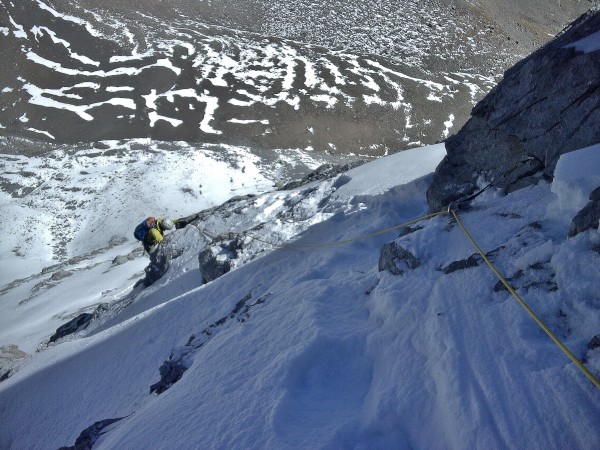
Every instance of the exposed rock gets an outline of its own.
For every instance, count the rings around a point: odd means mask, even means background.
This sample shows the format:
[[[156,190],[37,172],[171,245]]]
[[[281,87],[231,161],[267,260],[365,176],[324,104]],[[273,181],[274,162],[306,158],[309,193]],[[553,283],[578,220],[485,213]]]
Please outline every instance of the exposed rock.
[[[599,227],[600,223],[600,186],[591,193],[589,198],[590,200],[588,204],[573,218],[568,234],[570,238],[586,230]]]
[[[53,343],[59,339],[87,328],[90,322],[96,318],[110,307],[107,303],[100,303],[92,313],[83,313],[74,318],[57,329],[54,335],[50,336],[49,343]]]
[[[411,270],[415,269],[421,265],[421,263],[419,259],[409,251],[400,246],[394,242],[391,242],[384,245],[381,251],[378,266],[380,272],[386,270],[395,275],[401,275],[407,270]]]
[[[145,269],[145,277],[144,282],[145,286],[150,286],[164,275],[170,267],[172,261],[182,255],[186,248],[181,244],[172,240],[172,235],[166,235],[164,239],[150,255],[150,264]]]
[[[365,163],[365,160],[357,160],[357,161],[350,163],[340,165],[328,164],[322,165],[302,178],[301,180],[294,181],[281,186],[280,190],[289,190],[297,188],[311,182],[324,180],[332,178],[337,175]]]
[[[177,347],[172,350],[170,354],[169,359],[163,362],[159,369],[160,377],[159,381],[150,386],[150,392],[160,394],[164,392],[181,379],[185,371],[191,366],[193,357],[200,349],[226,325],[234,323],[244,323],[250,317],[249,312],[252,308],[264,304],[271,294],[264,295],[258,299],[253,303],[249,303],[252,298],[252,291],[237,302],[235,306],[230,313],[213,323],[196,335],[192,335],[184,346]]]
[[[511,191],[553,175],[556,164],[561,154],[595,144],[600,141],[600,73],[598,52],[584,53],[569,45],[597,31],[600,27],[600,11],[591,11],[581,17],[552,41],[507,71],[502,81],[473,109],[471,117],[464,127],[446,141],[447,155],[437,169],[427,195],[430,211],[437,211],[449,203],[475,191],[480,177],[493,182],[494,186]]]
[[[521,289],[527,291],[532,288],[540,289],[549,292],[553,292],[558,290],[558,285],[555,279],[556,274],[549,263],[537,263],[529,266],[525,271],[520,269],[511,277],[507,277],[506,279],[512,288],[516,290]],[[508,288],[499,280],[494,287],[494,292],[508,291]]]
[[[150,393],[155,392],[160,395],[167,390],[174,384],[179,381],[188,367],[187,365],[183,363],[182,359],[170,359],[163,362],[159,369],[160,376],[160,380],[156,383],[150,386]],[[190,346],[190,352],[192,349]]]
[[[27,356],[28,354],[19,349],[17,345],[11,344],[9,345],[0,346],[0,382],[1,382],[9,378]]]
[[[446,266],[442,267],[440,270],[446,274],[449,274],[457,271],[475,267],[479,266],[484,260],[479,253],[474,253],[467,258],[462,260],[458,260],[451,263]],[[490,261],[493,261],[496,256],[501,250],[505,248],[504,246],[501,246],[485,254]]]
[[[69,277],[73,275],[73,272],[67,270],[61,269],[52,274],[51,279],[51,280],[55,281],[59,281],[65,278]]]
[[[588,349],[593,350],[599,348],[600,348],[600,334],[595,336],[594,336],[587,345]]]
[[[58,450],[91,450],[98,439],[103,434],[103,430],[110,425],[125,418],[121,417],[122,418],[108,419],[95,422],[94,424],[84,430],[78,437],[75,442],[75,445],[68,447],[62,447]]]
[[[483,262],[483,258],[478,254],[473,254],[466,259],[455,261],[449,264],[441,269],[444,274],[449,274],[457,271],[479,266]]]
[[[244,239],[243,235],[230,234],[220,236],[216,238],[212,245],[205,247],[199,254],[199,263],[200,271],[203,283],[207,283],[216,279],[229,272],[233,268],[232,260],[236,259],[238,255],[243,248],[244,244]]]

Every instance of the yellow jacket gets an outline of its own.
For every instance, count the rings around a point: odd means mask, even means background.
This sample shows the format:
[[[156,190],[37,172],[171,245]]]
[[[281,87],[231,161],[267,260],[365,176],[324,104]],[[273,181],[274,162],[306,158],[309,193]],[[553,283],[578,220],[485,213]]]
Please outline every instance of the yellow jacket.
[[[149,253],[150,248],[155,245],[159,244],[163,239],[164,230],[162,229],[161,224],[162,221],[166,219],[162,218],[158,218],[154,227],[149,230],[143,242],[144,247]],[[178,221],[174,220],[172,221],[175,223]]]

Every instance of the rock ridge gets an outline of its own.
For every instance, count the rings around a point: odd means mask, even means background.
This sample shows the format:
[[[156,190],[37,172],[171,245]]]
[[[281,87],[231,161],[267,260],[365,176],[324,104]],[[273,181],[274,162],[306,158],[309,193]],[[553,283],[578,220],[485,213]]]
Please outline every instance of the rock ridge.
[[[596,126],[600,118],[600,62],[597,57],[599,48],[585,44],[583,40],[600,30],[600,11],[594,9],[580,17],[553,40],[505,72],[503,80],[481,101],[472,110],[471,117],[461,130],[446,141],[447,155],[437,168],[427,198],[431,211],[438,210],[451,202],[476,191],[481,178],[510,192],[552,176],[560,155],[600,142],[600,129]]]

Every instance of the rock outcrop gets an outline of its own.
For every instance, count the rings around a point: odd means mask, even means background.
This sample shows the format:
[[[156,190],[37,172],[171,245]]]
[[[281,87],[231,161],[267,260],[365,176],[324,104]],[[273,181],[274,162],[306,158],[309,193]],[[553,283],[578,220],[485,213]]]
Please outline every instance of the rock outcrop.
[[[459,132],[447,140],[446,145],[448,154],[436,170],[432,184],[426,195],[432,211],[438,210],[451,202],[476,191],[479,180],[484,179],[509,192],[536,182],[541,178],[552,177],[559,155],[600,142],[600,71],[599,48],[589,37],[600,30],[600,11],[592,10],[581,17],[549,43],[507,71],[502,81],[481,101],[474,107],[469,120]]]
[[[598,228],[600,224],[600,186],[590,193],[589,202],[572,220],[568,235],[571,237],[592,228]]]
[[[173,239],[171,235],[166,235],[165,238],[159,246],[150,255],[150,264],[145,269],[145,277],[144,282],[145,286],[150,286],[164,275],[170,267],[172,261],[176,259],[184,253],[185,249],[185,244],[175,239]]]
[[[59,327],[54,334],[50,337],[48,342],[51,343],[55,342],[64,337],[78,332],[84,330],[89,325],[92,320],[94,320],[109,308],[108,303],[100,303],[92,313],[82,313],[77,316],[68,322]]]
[[[67,447],[62,447],[58,450],[91,450],[98,439],[106,432],[105,429],[111,425],[124,419],[124,417],[119,418],[107,419],[98,421],[84,430],[82,432],[78,437],[74,445]]]
[[[401,275],[406,271],[415,269],[421,265],[421,261],[408,250],[407,250],[395,242],[391,242],[384,245],[381,251],[378,265],[378,269],[380,272],[386,270],[395,275]]]

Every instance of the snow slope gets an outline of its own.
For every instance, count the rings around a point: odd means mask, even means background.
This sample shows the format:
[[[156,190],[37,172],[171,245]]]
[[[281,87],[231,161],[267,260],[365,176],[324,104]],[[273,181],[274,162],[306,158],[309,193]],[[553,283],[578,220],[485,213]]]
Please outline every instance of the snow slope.
[[[201,286],[195,258],[205,242],[191,225],[172,234],[172,239],[189,245],[161,280],[132,297],[129,304],[100,325],[34,355],[16,374],[0,384],[0,448],[54,448],[74,444],[79,433],[99,420],[120,419],[104,428],[93,448],[590,448],[600,447],[600,397],[597,390],[566,358],[505,290],[494,287],[498,279],[481,263],[461,264],[475,252],[455,222],[444,214],[403,230],[329,247],[301,249],[298,244],[324,243],[354,238],[403,223],[426,213],[425,191],[444,150],[440,145],[396,154],[353,169],[333,179],[288,191],[276,191],[253,197],[226,220],[196,225],[215,232],[230,228],[237,233],[261,220],[261,236],[293,239],[296,247],[273,248],[263,242],[255,246],[255,256],[214,281]],[[600,350],[589,350],[585,345],[598,331],[600,299],[597,288],[600,235],[594,229],[567,240],[567,232],[575,207],[559,201],[566,185],[584,198],[591,183],[577,183],[577,177],[561,175],[561,166],[575,168],[590,163],[577,152],[562,156],[554,183],[545,182],[506,195],[490,190],[477,198],[470,209],[458,212],[467,227],[533,309],[597,377],[600,373]],[[416,266],[394,259],[397,275],[381,268],[381,248],[386,244],[407,250],[420,262]],[[165,361],[182,361],[183,375],[159,394],[150,392]],[[290,211],[307,213],[300,220],[283,220]],[[256,208],[263,209],[263,219],[255,219]],[[600,147],[585,150],[597,154]]]
[[[147,263],[147,258],[133,238],[133,227],[148,215],[180,217],[220,204],[231,197],[272,190],[274,184],[287,179],[293,174],[303,174],[327,162],[325,158],[292,149],[255,154],[251,149],[240,147],[170,143],[145,140],[103,141],[99,149],[86,145],[60,148],[40,155],[16,155],[0,154],[0,163],[4,170],[0,178],[0,207],[2,244],[0,282],[0,347],[16,343],[23,352],[31,353],[61,325],[78,314],[92,311],[101,303],[111,303],[132,289]]]

